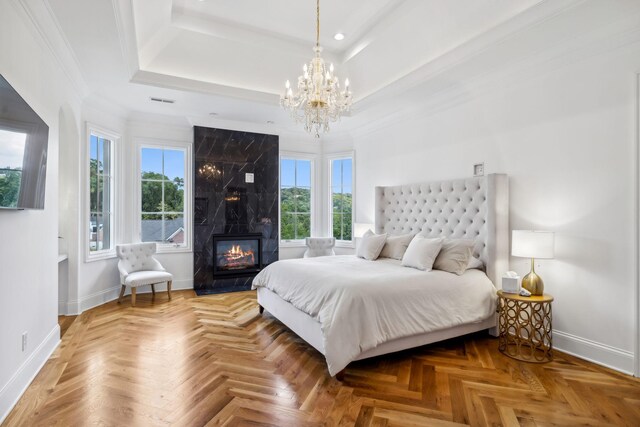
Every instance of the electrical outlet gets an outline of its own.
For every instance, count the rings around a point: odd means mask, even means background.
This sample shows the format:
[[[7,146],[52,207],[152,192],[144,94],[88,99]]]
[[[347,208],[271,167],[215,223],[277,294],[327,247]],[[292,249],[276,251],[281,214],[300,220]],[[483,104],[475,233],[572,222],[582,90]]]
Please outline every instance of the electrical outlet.
[[[245,176],[245,182],[248,183],[254,183],[254,173],[246,173]]]
[[[479,164],[474,164],[473,169],[473,175],[476,177],[485,175],[484,174],[484,163],[477,163]]]
[[[23,353],[27,348],[27,345],[28,333],[26,332],[25,331],[22,335],[22,349]]]

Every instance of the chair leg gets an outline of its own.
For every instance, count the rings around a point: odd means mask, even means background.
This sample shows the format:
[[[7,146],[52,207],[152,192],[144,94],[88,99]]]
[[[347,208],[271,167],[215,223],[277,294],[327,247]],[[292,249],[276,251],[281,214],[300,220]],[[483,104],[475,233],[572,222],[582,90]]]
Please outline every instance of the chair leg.
[[[136,287],[131,287],[131,303],[133,307],[135,307],[136,301]]]
[[[155,298],[155,284],[151,284],[152,294]]]
[[[168,281],[167,284],[168,299],[171,300],[171,293],[172,281]]]
[[[126,287],[127,286],[123,285],[122,284],[121,289],[117,303],[120,304],[124,295]]]

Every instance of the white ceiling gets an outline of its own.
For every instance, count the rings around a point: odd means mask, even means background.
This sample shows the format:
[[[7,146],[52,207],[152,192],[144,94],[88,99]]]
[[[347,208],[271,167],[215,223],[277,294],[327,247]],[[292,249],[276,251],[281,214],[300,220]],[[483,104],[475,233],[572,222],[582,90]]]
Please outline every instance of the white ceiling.
[[[316,9],[314,0],[270,0],[266,1],[246,0],[174,0],[173,5],[174,13],[201,17],[213,26],[224,23],[273,37],[278,37],[310,45],[315,43],[315,31]],[[320,5],[321,9],[321,45],[332,50],[340,51],[345,49],[350,40],[354,40],[363,34],[394,8],[398,7],[404,0],[322,0]],[[349,37],[341,42],[334,40],[333,36],[339,31]]]
[[[277,104],[285,79],[295,80],[300,73],[302,65],[311,58],[315,32],[315,0],[46,0],[93,95],[113,102],[128,110],[191,117],[209,117],[210,111],[227,120],[262,123],[271,119],[284,129],[298,130]],[[375,96],[418,76],[424,81],[438,77],[422,71],[435,69],[480,40],[498,44],[501,35],[527,27],[578,0],[321,0],[321,44],[325,47],[324,58],[335,63],[338,76],[350,78],[356,102],[353,114],[357,115]],[[151,96],[176,99],[175,105],[165,105],[149,102]],[[335,41],[332,36],[338,31],[345,34],[345,41]],[[335,127],[348,126],[348,117],[343,124]]]

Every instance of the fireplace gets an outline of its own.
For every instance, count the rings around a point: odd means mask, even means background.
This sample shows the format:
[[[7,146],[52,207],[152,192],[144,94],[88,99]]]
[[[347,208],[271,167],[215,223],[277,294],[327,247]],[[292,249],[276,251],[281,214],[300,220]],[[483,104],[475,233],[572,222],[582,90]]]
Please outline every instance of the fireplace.
[[[262,266],[261,254],[262,252],[262,234],[254,233],[250,234],[222,234],[213,236],[213,252],[214,256],[213,271],[213,277],[225,277],[253,275],[261,270]]]

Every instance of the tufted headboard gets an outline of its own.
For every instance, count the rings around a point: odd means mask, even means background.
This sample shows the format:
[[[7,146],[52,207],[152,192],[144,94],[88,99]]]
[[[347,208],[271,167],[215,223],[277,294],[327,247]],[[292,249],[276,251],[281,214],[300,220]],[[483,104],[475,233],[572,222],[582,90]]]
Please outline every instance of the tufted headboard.
[[[509,268],[509,201],[508,178],[506,174],[491,174],[486,176],[474,178],[385,187],[376,187],[376,200],[375,223],[377,233],[400,234],[424,232],[427,236],[471,239],[475,239],[474,255],[483,261],[488,276],[497,288],[501,288],[501,277]]]

